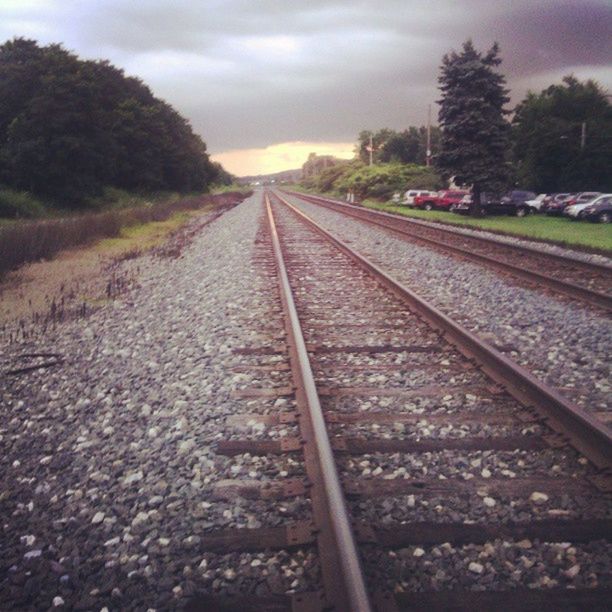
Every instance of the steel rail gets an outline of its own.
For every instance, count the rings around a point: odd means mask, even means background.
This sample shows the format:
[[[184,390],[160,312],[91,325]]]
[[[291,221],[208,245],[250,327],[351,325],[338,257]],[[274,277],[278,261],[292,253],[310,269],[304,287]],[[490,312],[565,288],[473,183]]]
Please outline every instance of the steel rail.
[[[268,219],[277,268],[284,310],[289,323],[287,327],[290,334],[292,351],[299,366],[299,384],[305,394],[308,405],[308,413],[313,432],[313,443],[316,448],[327,501],[329,520],[332,528],[340,563],[340,576],[336,575],[330,578],[336,581],[343,580],[350,612],[371,612],[371,607],[343,492],[317,391],[311,366],[291,290],[276,226],[268,194],[266,192],[265,199]]]
[[[405,228],[395,227],[373,217],[400,222],[406,225],[415,224],[412,220],[383,212],[349,206],[343,203],[316,197],[292,193],[294,196],[318,205],[342,208],[342,213],[396,233],[402,236],[416,239],[439,248],[458,254],[466,259],[485,264],[529,281],[546,287],[575,299],[581,300],[612,313],[612,297],[608,295],[568,281],[563,281],[527,268],[523,268],[493,256],[480,254],[461,247],[446,243],[441,243],[434,239],[414,233]],[[500,243],[488,238],[482,237],[466,236],[466,238],[502,246],[522,252],[527,252],[545,257],[550,255],[528,247],[508,245],[507,243]],[[562,258],[564,264],[571,264],[588,269],[591,265],[558,255],[551,255],[553,259]],[[432,229],[461,237],[465,235],[443,228],[432,228]],[[591,266],[612,275],[612,269],[594,264]]]
[[[378,266],[352,249],[282,197],[275,193],[278,199],[309,225],[376,278],[383,285],[410,305],[411,309],[431,325],[442,332],[445,338],[467,357],[475,360],[483,371],[522,404],[543,414],[550,427],[564,436],[572,446],[585,455],[596,466],[605,472],[612,470],[612,430],[603,423],[538,379],[527,370],[514,362],[456,322],[401,283],[394,279]]]

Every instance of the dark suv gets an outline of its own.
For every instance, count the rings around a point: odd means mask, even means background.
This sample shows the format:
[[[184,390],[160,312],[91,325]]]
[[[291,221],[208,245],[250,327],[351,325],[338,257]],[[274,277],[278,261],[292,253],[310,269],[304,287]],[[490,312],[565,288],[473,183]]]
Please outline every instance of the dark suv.
[[[505,214],[514,215],[519,217],[523,217],[527,215],[531,212],[530,206],[526,204],[526,201],[533,199],[537,196],[534,192],[518,190],[513,190],[504,195],[497,203],[493,201],[486,206],[486,212],[490,214]]]
[[[468,194],[461,199],[459,203],[451,207],[451,211],[460,214],[472,214],[473,198],[471,194]],[[486,192],[481,192],[481,206],[484,213],[491,203],[498,201],[499,197],[494,194]]]
[[[485,192],[481,193],[481,207],[482,213],[487,215],[506,214],[523,217],[530,213],[530,206],[526,204],[527,200],[533,199],[537,196],[533,192],[516,190],[508,193],[501,198],[494,194]],[[453,208],[454,212],[466,214],[471,211],[472,203],[472,197],[471,195],[464,198],[458,205]]]
[[[602,223],[608,223],[612,222],[612,194],[606,194],[598,198],[581,211],[582,217],[591,221],[598,221]]]

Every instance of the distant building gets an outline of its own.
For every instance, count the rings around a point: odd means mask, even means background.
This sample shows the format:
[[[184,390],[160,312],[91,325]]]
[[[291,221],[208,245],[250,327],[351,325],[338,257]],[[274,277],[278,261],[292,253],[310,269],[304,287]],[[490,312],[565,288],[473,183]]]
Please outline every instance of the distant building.
[[[330,155],[318,155],[315,153],[310,153],[307,161],[302,165],[302,177],[304,179],[316,176],[322,173],[327,168],[334,166],[343,161]]]

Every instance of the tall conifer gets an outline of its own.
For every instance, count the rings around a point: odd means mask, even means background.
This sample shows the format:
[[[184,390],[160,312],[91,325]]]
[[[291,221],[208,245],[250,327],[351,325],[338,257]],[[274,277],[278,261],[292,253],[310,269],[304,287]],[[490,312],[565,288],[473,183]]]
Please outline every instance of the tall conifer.
[[[436,165],[445,177],[453,176],[463,184],[471,184],[473,192],[473,210],[476,215],[481,214],[480,195],[483,190],[499,190],[508,179],[506,157],[509,147],[509,125],[504,116],[509,112],[503,109],[509,99],[504,76],[494,70],[501,64],[497,42],[484,54],[474,48],[472,40],[464,43],[460,53],[452,52],[443,57],[439,80],[442,97],[438,102],[440,106],[439,121],[442,131],[439,155],[435,158]]]

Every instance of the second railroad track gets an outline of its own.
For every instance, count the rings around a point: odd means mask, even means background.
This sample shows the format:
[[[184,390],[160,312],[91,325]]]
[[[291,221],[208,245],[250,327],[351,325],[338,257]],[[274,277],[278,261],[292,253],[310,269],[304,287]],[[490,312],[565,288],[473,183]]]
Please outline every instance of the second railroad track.
[[[420,221],[363,207],[345,204],[332,199],[306,194],[291,193],[292,196],[383,228],[408,240],[419,242],[429,247],[506,273],[536,286],[612,313],[612,267],[588,262],[532,248],[525,245],[504,242],[485,236],[469,235],[438,224],[434,226]]]

